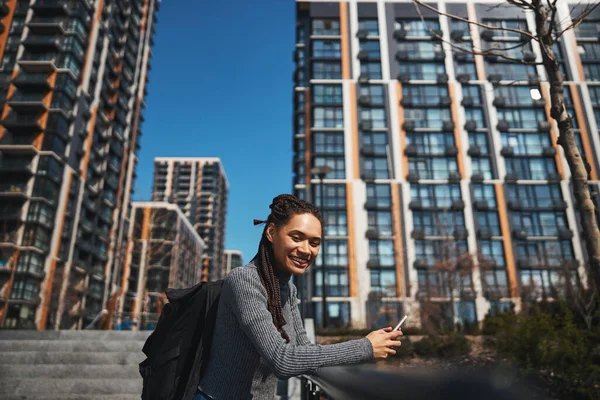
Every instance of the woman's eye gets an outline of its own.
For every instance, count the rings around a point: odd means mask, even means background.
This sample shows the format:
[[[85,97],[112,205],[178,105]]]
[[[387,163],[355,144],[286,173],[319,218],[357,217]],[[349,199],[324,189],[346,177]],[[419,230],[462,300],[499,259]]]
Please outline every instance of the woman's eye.
[[[292,238],[295,242],[299,242],[301,240],[300,238],[296,236],[292,236]]]
[[[316,241],[312,242],[311,241],[311,246],[316,247],[320,246],[320,242]]]

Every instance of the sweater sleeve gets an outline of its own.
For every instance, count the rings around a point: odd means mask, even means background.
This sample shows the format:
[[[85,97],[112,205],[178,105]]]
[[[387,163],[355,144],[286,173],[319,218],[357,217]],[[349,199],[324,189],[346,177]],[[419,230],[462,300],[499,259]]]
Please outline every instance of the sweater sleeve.
[[[366,338],[330,345],[294,345],[285,342],[273,323],[271,315],[267,307],[267,296],[266,291],[259,278],[251,269],[239,268],[231,272],[223,287],[223,295],[229,299],[229,304],[242,330],[253,344],[258,353],[276,376],[280,379],[285,379],[303,374],[309,374],[321,367],[362,362],[373,359],[373,350],[370,341]]]
[[[290,294],[291,292],[290,301],[291,312],[293,319],[292,323],[295,331],[296,335],[297,344],[302,346],[307,345],[311,345],[313,344],[308,337],[302,321],[300,313],[298,307],[297,288],[294,284],[290,282]]]

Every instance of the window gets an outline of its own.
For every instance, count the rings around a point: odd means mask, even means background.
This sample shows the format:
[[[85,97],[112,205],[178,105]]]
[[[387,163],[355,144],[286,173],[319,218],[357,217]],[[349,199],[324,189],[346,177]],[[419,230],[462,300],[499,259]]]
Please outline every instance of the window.
[[[46,203],[37,201],[36,202],[32,202],[28,213],[27,220],[29,222],[33,222],[48,226],[52,226],[54,222],[54,209]]]
[[[351,322],[350,302],[338,302],[328,301],[327,303],[328,327],[348,327]],[[318,302],[314,302],[314,309],[315,323],[317,327],[323,327],[322,310],[322,305]]]
[[[360,40],[359,45],[360,52],[361,51],[367,52],[369,60],[370,59],[379,59],[381,58],[380,51],[380,45],[379,40]]]
[[[399,69],[399,73],[408,75],[410,79],[421,80],[437,80],[439,74],[445,73],[445,68],[444,64],[430,63],[402,63],[398,65]]]
[[[430,41],[422,42],[411,42],[398,42],[398,51],[404,53],[401,55],[409,60],[440,60],[444,58],[444,54],[440,43]]]
[[[343,132],[314,132],[313,137],[314,155],[344,155],[344,136]]]
[[[358,27],[359,31],[365,31],[370,36],[378,36],[379,34],[378,20],[376,19],[359,19],[359,25]]]
[[[328,105],[332,104],[337,105],[343,105],[343,93],[341,85],[313,85],[313,103],[316,105]]]
[[[508,105],[520,105],[529,106],[534,105],[534,100],[532,96],[532,90],[540,90],[538,89],[532,89],[527,86],[499,86],[494,89],[494,93],[495,97],[503,97]]]
[[[367,203],[371,203],[375,205],[380,208],[387,208],[391,207],[391,187],[387,184],[379,184],[369,183],[366,185],[367,193]]]
[[[523,30],[529,32],[527,25],[527,21],[525,19],[501,20],[488,20],[484,19],[483,24],[498,28],[519,30]],[[493,30],[494,37],[500,37],[509,38],[520,37],[520,33],[502,30]]]
[[[321,268],[323,264],[323,257],[325,257],[325,261],[326,267],[347,267],[348,263],[348,250],[347,241],[344,239],[329,239],[324,241],[320,252],[315,261],[315,267]]]
[[[422,261],[428,266],[434,266],[441,260],[446,260],[448,261],[455,260],[462,256],[468,252],[466,240],[460,240],[450,241],[442,239],[443,240],[415,240],[415,255],[417,260]]]
[[[479,108],[465,108],[465,119],[468,121],[474,121],[476,125],[477,128],[486,128],[487,126],[487,122],[485,118],[483,110]]]
[[[497,240],[482,240],[479,244],[482,259],[480,263],[483,269],[494,267],[505,267],[505,256],[504,252],[503,241]]]
[[[368,158],[364,157],[362,161],[363,161],[363,172],[367,171],[373,174],[374,179],[389,179],[388,161],[387,157],[376,157]]]
[[[488,134],[484,132],[469,132],[468,135],[469,142],[469,146],[478,147],[480,154],[486,156],[490,154],[490,151],[488,141]]]
[[[339,208],[346,209],[346,186],[342,184],[324,184],[323,187],[324,194],[321,193],[321,185],[316,185],[314,189],[315,197],[314,204],[318,207],[322,209],[329,208]],[[324,202],[321,205],[321,200]]]
[[[347,228],[347,216],[345,210],[324,210],[322,214],[325,225],[324,226],[325,236],[347,236],[348,233]]]
[[[568,228],[564,213],[546,212],[513,212],[511,215],[511,226],[515,229],[520,230],[524,230],[528,236],[557,236],[560,230]]]
[[[577,37],[590,37],[597,38],[600,33],[600,21],[588,20],[584,20],[579,23],[574,29]]]
[[[416,146],[417,154],[424,155],[442,155],[451,147],[455,147],[454,137],[452,133],[437,133],[409,132],[406,137],[407,139],[407,145],[412,146]]]
[[[520,265],[525,260],[531,265],[543,267],[561,267],[565,261],[569,261],[574,260],[572,245],[569,240],[557,241],[548,240],[540,241],[529,240],[527,241],[521,241],[517,242],[517,253]]]
[[[456,159],[454,158],[431,158],[427,159],[423,158],[411,158],[409,161],[409,172],[418,174],[420,179],[447,179],[450,174],[457,173],[458,169]]]
[[[445,272],[430,271],[418,269],[419,295],[424,295],[427,297],[450,297],[450,288],[453,287],[453,296],[460,296],[461,291],[472,292],[472,279],[471,274],[455,272],[452,274]],[[460,308],[463,302],[457,302],[457,306]]]
[[[530,75],[535,75],[536,71],[534,66],[520,64],[509,62],[498,62],[496,63],[486,62],[486,69],[489,74],[499,74],[502,80],[527,80]]]
[[[416,185],[411,185],[410,192],[412,200],[416,200],[420,202],[421,207],[428,208],[439,208],[443,209],[450,208],[453,202],[462,198],[460,186],[456,184],[443,185],[421,184],[414,184]]]
[[[495,187],[494,185],[474,184],[473,187],[473,196],[475,201],[486,201],[488,206],[488,207],[495,208],[497,207]]]
[[[343,113],[343,107],[314,107],[314,114],[313,127],[318,128],[343,128],[344,124]]]
[[[369,261],[377,264],[378,267],[394,267],[395,265],[394,248],[392,240],[385,240],[380,239],[376,240],[369,240]]]
[[[331,36],[340,36],[340,24],[339,20],[325,19],[314,19],[312,22],[312,35]]]
[[[600,61],[600,43],[585,42],[583,43],[579,43],[577,47],[580,57],[582,61]]]
[[[439,20],[430,20],[432,19],[425,20],[426,24],[425,26],[420,18],[414,20],[397,20],[395,23],[395,30],[404,30],[407,37],[421,37],[430,36],[429,29],[436,30],[440,30]]]
[[[480,86],[476,85],[464,85],[463,84],[462,89],[463,98],[468,97],[472,99],[475,106],[476,105],[482,105],[483,101],[482,100],[481,94],[481,90]]]
[[[377,61],[373,62],[365,61],[361,61],[360,68],[361,75],[365,74],[371,79],[382,79],[381,64]]]
[[[450,30],[453,31],[460,31],[463,33],[463,37],[470,37],[471,34],[469,24],[466,22],[453,19],[450,19]]]
[[[539,269],[534,270],[520,270],[519,272],[521,284],[522,287],[527,289],[531,296],[539,297],[543,295],[551,297],[556,294],[563,295],[565,291],[565,273],[559,270]],[[575,275],[574,271],[571,275]]]
[[[28,300],[33,301],[37,300],[39,293],[39,283],[34,279],[17,277],[14,282],[12,288],[10,296],[11,299]]]
[[[475,64],[471,63],[456,63],[455,68],[455,72],[457,76],[460,75],[465,75],[467,76],[469,80],[473,80],[477,79],[477,74]]]
[[[312,58],[333,59],[340,59],[341,55],[341,48],[339,40],[313,40]]]
[[[440,98],[445,97],[449,97],[448,87],[444,86],[430,85],[404,85],[402,89],[402,95],[403,97],[411,100],[414,105],[440,105]]]
[[[385,106],[385,90],[384,86],[380,85],[361,85],[359,91],[359,96],[368,96],[370,99],[371,105],[376,106]]]
[[[315,62],[312,64],[313,70],[313,79],[342,79],[341,67],[341,63],[327,62]]]
[[[386,115],[385,108],[374,108],[364,109],[364,108],[360,110],[360,121],[370,121],[372,128],[377,129],[383,129],[387,127],[387,120]]]
[[[379,235],[384,236],[393,236],[392,216],[390,211],[372,210],[368,210],[368,230],[376,230]]]
[[[545,133],[502,133],[501,136],[502,145],[512,149],[513,154],[518,156],[523,155],[536,155],[538,156],[543,154],[544,148],[551,148],[552,146],[549,135]]]
[[[315,156],[314,159],[314,166],[316,167],[327,166],[331,168],[331,172],[327,175],[327,179],[345,179],[345,161],[343,157],[331,156],[327,157],[319,156]]]
[[[422,108],[405,108],[405,121],[410,121],[414,123],[415,128],[419,128],[442,129],[444,121],[452,121],[452,117],[450,109]]]
[[[44,269],[44,257],[37,253],[33,252],[22,252],[19,257],[17,265],[17,271],[24,272],[30,272],[35,274],[39,274],[43,273]]]
[[[507,158],[505,161],[507,174],[515,176],[517,179],[534,180],[546,180],[550,174],[556,174],[556,165],[553,159],[539,159],[517,158]]]
[[[414,230],[421,231],[427,236],[450,236],[459,230],[464,228],[464,216],[462,211],[459,212],[449,211],[434,212],[430,211],[413,211],[413,220]]]
[[[327,296],[338,297],[349,296],[349,286],[348,273],[346,269],[333,269],[327,268],[325,272],[326,279],[325,286]],[[315,273],[315,296],[322,296],[323,288],[323,271],[317,270]]]
[[[485,179],[494,179],[494,171],[493,171],[490,159],[486,158],[475,158],[471,160],[472,164],[472,169],[474,174],[480,175]]]
[[[385,269],[375,270],[375,269],[370,271],[371,291],[377,292],[381,294],[386,297],[393,297],[397,296],[396,271],[394,270],[383,270]]]
[[[521,184],[517,185],[506,185],[507,200],[518,200],[524,208],[546,208],[551,207],[558,201],[562,201],[563,199],[560,187],[559,185],[530,185]]]
[[[363,132],[362,139],[363,149],[366,149],[368,145],[373,155],[386,155],[388,150],[388,136],[387,132]]]
[[[509,128],[516,129],[537,129],[538,125],[538,122],[547,121],[546,115],[543,110],[535,109],[498,109],[497,111],[499,120],[503,120],[508,122]]]
[[[477,225],[479,229],[486,230],[493,236],[502,236],[499,220],[497,212],[493,211],[489,212],[480,211],[476,212]]]

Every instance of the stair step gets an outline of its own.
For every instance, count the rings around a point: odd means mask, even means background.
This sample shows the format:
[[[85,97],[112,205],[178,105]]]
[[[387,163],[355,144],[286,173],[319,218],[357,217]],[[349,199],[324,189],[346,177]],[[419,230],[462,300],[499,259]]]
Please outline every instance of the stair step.
[[[128,331],[84,330],[39,331],[33,330],[22,330],[0,329],[0,341],[7,340],[88,340],[111,341],[138,341],[140,340],[145,341],[152,331]]]
[[[0,340],[0,353],[8,351],[14,352],[18,351],[75,352],[140,352],[145,342],[141,341],[119,341],[111,340],[107,341],[97,340],[72,340]]]
[[[12,365],[19,364],[61,364],[104,365],[137,365],[145,359],[145,355],[141,352],[137,353],[115,352],[52,352],[30,351],[5,351],[0,353],[0,364],[8,364]]]
[[[2,378],[0,381],[0,398],[5,399],[4,395],[36,395],[35,398],[38,399],[38,395],[58,394],[79,395],[85,395],[90,394],[94,395],[117,394],[136,394],[141,397],[142,387],[142,379],[97,379],[93,380],[85,379],[79,379],[29,378],[22,379],[8,378]]]
[[[137,365],[38,365],[6,365],[0,365],[0,379],[5,378],[76,378],[99,379],[115,378],[126,379],[141,379]]]

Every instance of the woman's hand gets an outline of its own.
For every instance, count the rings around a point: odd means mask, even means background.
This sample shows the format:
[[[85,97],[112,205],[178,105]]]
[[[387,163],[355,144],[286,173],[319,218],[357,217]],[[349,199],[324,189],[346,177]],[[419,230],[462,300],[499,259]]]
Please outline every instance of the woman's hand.
[[[366,336],[370,341],[373,347],[374,359],[384,359],[391,355],[396,354],[395,347],[399,347],[402,343],[397,338],[403,335],[401,328],[393,332],[391,327],[386,328],[371,332],[370,334]]]

